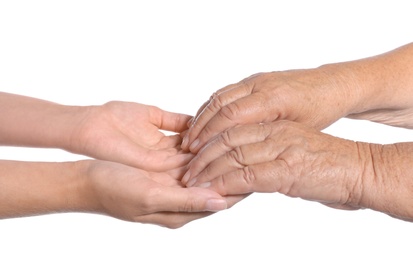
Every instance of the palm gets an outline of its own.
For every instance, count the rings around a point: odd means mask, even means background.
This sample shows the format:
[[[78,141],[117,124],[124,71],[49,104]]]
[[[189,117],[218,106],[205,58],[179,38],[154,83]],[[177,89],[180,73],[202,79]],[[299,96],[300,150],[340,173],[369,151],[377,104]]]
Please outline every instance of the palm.
[[[186,130],[186,123],[190,118],[190,116],[168,112],[155,107],[136,103],[122,102],[109,102],[90,114],[78,128],[79,143],[79,153],[81,153],[99,159],[115,161],[147,170],[155,170],[160,171],[177,167],[186,164],[192,155],[183,153],[180,148],[181,138],[179,133]],[[177,134],[171,135],[165,135],[161,130],[174,132]]]
[[[93,167],[89,167],[93,190],[97,197],[103,212],[117,218],[130,221],[155,224],[174,228],[179,227],[189,222],[209,215],[214,213],[205,211],[204,206],[207,199],[220,197],[220,195],[212,191],[200,188],[184,188],[180,181],[185,169],[182,167],[163,172],[150,172],[116,163],[100,161],[94,161]],[[246,196],[232,196],[227,198],[228,205],[231,206],[243,199]]]

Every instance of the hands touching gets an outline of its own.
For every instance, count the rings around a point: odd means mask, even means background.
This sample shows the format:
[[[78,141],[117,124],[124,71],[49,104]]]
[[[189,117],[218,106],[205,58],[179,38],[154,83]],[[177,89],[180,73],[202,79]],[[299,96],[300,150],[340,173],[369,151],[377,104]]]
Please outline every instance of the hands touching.
[[[253,192],[278,192],[293,197],[298,197],[309,200],[316,201],[338,208],[350,208],[359,207],[359,201],[362,196],[360,184],[364,182],[362,173],[371,171],[364,166],[369,165],[366,161],[372,158],[363,153],[367,151],[363,144],[333,137],[298,123],[283,120],[270,123],[245,125],[229,129],[216,137],[198,153],[189,167],[187,183],[187,187],[207,187],[223,195],[248,193]]]
[[[210,190],[199,188],[185,188],[179,180],[184,172],[184,168],[173,169],[165,172],[149,172],[136,168],[116,163],[100,161],[83,161],[78,163],[81,169],[84,169],[87,182],[90,187],[88,190],[96,205],[97,212],[121,219],[135,222],[155,224],[172,228],[177,228],[193,220],[207,216],[233,205],[242,196],[229,196],[224,198],[217,193]]]
[[[125,220],[156,224],[173,228],[181,226],[191,221],[208,215],[231,206],[246,196],[230,196],[224,197],[213,191],[197,188],[185,188],[180,181],[187,164],[194,155],[182,151],[180,147],[182,132],[187,130],[187,121],[191,116],[164,111],[156,107],[137,103],[113,101],[103,105],[82,107],[66,106],[38,99],[5,93],[0,93],[0,105],[3,110],[0,117],[3,123],[0,127],[0,143],[6,145],[60,148],[97,159],[63,163],[36,163],[0,161],[0,182],[2,186],[0,193],[0,218],[75,211],[101,213]],[[166,136],[162,130],[174,133]]]
[[[35,162],[1,161],[0,182],[2,186],[0,193],[0,218],[7,218],[47,214],[59,212],[82,212],[103,214],[127,221],[155,224],[171,228],[177,228],[193,220],[201,218],[231,206],[244,196],[231,196],[223,197],[215,192],[199,188],[184,188],[179,180],[183,172],[182,168],[173,169],[163,172],[149,172],[136,168],[113,162],[96,160],[84,160],[75,162],[61,162],[57,163]]]
[[[412,186],[413,178],[409,178],[413,164],[411,158],[413,143],[394,144],[386,146],[348,141],[318,132],[342,117],[370,120],[395,126],[413,128],[413,72],[413,44],[408,44],[388,53],[356,61],[325,65],[318,68],[257,74],[219,90],[201,107],[195,117],[164,111],[156,107],[136,103],[113,101],[100,106],[66,106],[32,98],[4,93],[0,93],[0,144],[5,145],[60,148],[97,159],[68,163],[32,163],[1,161],[0,174],[0,217],[8,217],[67,211],[95,212],[126,220],[176,227],[231,206],[254,192],[279,192],[289,196],[320,202],[332,207],[346,209],[371,208],[401,219],[413,220]],[[169,137],[162,130],[173,132]]]
[[[103,160],[109,160],[151,171],[161,171],[186,165],[193,156],[189,153],[182,152],[180,146],[182,140],[180,134],[187,129],[187,122],[191,117],[187,115],[169,112],[160,109],[156,107],[130,102],[115,102],[107,103],[101,106],[87,108],[85,115],[75,127],[72,131],[72,135],[68,150]],[[176,133],[172,135],[166,135],[160,130],[164,130]]]
[[[201,150],[192,161],[188,171],[183,179],[188,187],[201,187],[210,189],[222,195],[248,194],[252,192],[277,192],[293,197],[299,197],[306,200],[317,201],[331,207],[342,209],[351,209],[368,208],[386,213],[392,216],[407,220],[413,220],[413,205],[411,201],[413,180],[410,176],[413,163],[409,156],[413,150],[413,143],[383,145],[355,142],[327,135],[305,125],[290,121],[278,121],[273,123],[245,125],[232,128],[220,134]]]
[[[189,187],[204,187],[224,195],[257,192],[279,192],[289,196],[320,202],[332,207],[344,209],[368,208],[380,211],[401,219],[413,220],[413,205],[410,201],[413,194],[410,188],[412,163],[407,156],[413,148],[413,143],[385,145],[358,143],[333,137],[317,131],[322,129],[342,117],[364,119],[400,127],[413,128],[413,74],[411,70],[413,63],[413,43],[384,54],[357,61],[326,65],[315,69],[265,73],[257,74],[219,90],[200,108],[183,140],[182,148],[198,154],[191,162],[189,168],[181,181]]]
[[[196,153],[212,138],[224,130],[239,124],[262,123],[271,122],[277,120],[289,120],[305,124],[316,129],[321,130],[342,117],[346,117],[369,120],[395,126],[413,128],[413,99],[409,98],[413,95],[413,74],[411,70],[413,62],[413,44],[408,44],[399,48],[384,54],[359,60],[324,65],[316,69],[294,70],[256,74],[243,80],[238,83],[229,85],[215,92],[211,97],[198,111],[195,118],[191,120],[191,125],[183,140],[182,148]]]
[[[357,101],[359,94],[348,91],[347,86],[342,88],[328,76],[328,72],[315,70],[295,70],[293,71],[262,73],[256,74],[237,83],[224,87],[213,94],[210,99],[198,111],[183,141],[182,148],[195,153],[212,138],[224,130],[239,124],[264,123],[279,120],[290,120],[307,124],[318,129],[322,129],[343,116],[349,113],[350,104]]]
[[[0,125],[0,144],[7,145],[60,148],[76,153],[99,159],[113,161],[148,170],[163,170],[183,166],[192,158],[191,154],[182,152],[180,147],[181,139],[180,134],[187,129],[186,124],[190,116],[162,110],[156,107],[130,102],[118,102],[114,101],[100,106],[67,106],[33,98],[5,93],[0,93],[0,120],[4,123]],[[167,136],[160,130],[166,130],[176,134]]]

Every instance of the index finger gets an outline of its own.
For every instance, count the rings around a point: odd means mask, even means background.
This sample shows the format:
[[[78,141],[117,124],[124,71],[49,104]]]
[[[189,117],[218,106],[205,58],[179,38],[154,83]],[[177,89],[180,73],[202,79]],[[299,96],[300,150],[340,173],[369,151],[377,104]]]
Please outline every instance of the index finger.
[[[236,84],[230,85],[218,91],[213,94],[208,102],[204,103],[198,111],[196,117],[194,118],[187,134],[184,138],[184,141],[182,145],[182,149],[189,150],[189,147],[198,136],[208,122],[224,107],[233,102],[250,94],[253,89],[244,83],[238,83]]]
[[[193,153],[197,153],[209,140],[225,130],[236,125],[240,124],[261,123],[274,120],[278,117],[277,113],[270,113],[272,118],[267,118],[266,112],[266,108],[262,106],[263,102],[262,93],[253,93],[238,99],[231,103],[230,103],[223,107],[206,122],[201,124],[205,125],[201,128],[199,124],[198,127],[194,126],[193,131],[189,130],[189,135],[193,140],[188,149]],[[208,107],[204,110],[208,112]],[[200,121],[202,116],[204,114],[201,114]]]

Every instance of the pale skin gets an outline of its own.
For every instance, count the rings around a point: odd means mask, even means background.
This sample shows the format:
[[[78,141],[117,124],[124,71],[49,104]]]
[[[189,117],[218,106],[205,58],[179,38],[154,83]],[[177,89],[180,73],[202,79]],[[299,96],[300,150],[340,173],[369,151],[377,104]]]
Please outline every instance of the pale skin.
[[[186,123],[191,117],[187,115],[169,112],[153,106],[130,102],[112,101],[102,105],[94,106],[73,106],[63,105],[40,99],[7,93],[0,93],[0,131],[0,145],[57,148],[103,160],[114,161],[150,171],[160,171],[186,165],[193,156],[188,153],[183,152],[179,146],[181,139],[180,134],[187,129]],[[159,130],[166,130],[177,134],[171,135],[166,135]]]
[[[413,44],[408,44],[387,53],[360,60],[326,65],[313,69],[266,73],[258,74],[217,91],[200,109],[195,118],[190,121],[190,128],[185,137],[182,147],[197,154],[181,181],[189,187],[204,187],[225,195],[244,194],[254,192],[276,192],[313,201],[317,201],[332,207],[343,209],[369,208],[405,220],[413,221],[413,162],[411,158],[413,143],[400,143],[383,145],[349,141],[325,134],[319,131],[342,117],[364,119],[399,127],[413,128]]]
[[[7,93],[0,93],[0,145],[57,148],[84,155],[96,159],[73,162],[29,162],[0,160],[0,218],[9,218],[65,212],[84,212],[102,214],[129,221],[154,224],[171,228],[176,228],[195,220],[232,206],[246,196],[223,197],[214,191],[197,188],[189,189],[183,186],[180,180],[185,172],[187,164],[194,156],[182,151],[180,147],[182,133],[187,130],[186,123],[191,116],[165,111],[156,107],[137,103],[114,101],[99,106],[69,106],[29,97]],[[176,134],[166,135],[160,130],[166,130]]]
[[[106,215],[126,221],[153,224],[170,228],[178,228],[194,220],[204,217],[231,206],[241,199],[236,196],[224,198],[217,193],[209,190],[198,188],[184,188],[180,181],[183,173],[183,168],[172,169],[166,172],[149,172],[136,168],[113,162],[96,160],[84,160],[75,162],[61,162],[57,163],[41,162],[0,161],[0,218],[10,218],[70,212],[80,212]]]

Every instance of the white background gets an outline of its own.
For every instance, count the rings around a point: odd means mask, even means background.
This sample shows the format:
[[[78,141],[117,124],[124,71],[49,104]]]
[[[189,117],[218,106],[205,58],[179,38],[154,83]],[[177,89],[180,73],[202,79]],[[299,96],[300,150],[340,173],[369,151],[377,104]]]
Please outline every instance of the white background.
[[[352,60],[382,53],[413,41],[413,17],[409,1],[202,1],[68,1],[18,1],[0,1],[0,91],[22,94],[70,105],[96,105],[112,100],[123,100],[155,105],[170,111],[194,114],[198,108],[215,90],[258,72],[314,67],[327,63]],[[392,218],[384,214],[368,210],[354,211],[341,211],[328,208],[317,203],[289,198],[279,194],[254,194],[228,210],[190,223],[180,229],[172,230],[156,226],[125,222],[105,216],[72,213],[15,219],[0,220],[0,259],[301,259],[305,258],[314,259],[412,259],[412,242],[413,224]],[[324,131],[348,139],[380,143],[388,143],[413,140],[412,132],[362,121],[342,119]],[[58,150],[0,147],[0,159],[55,161],[76,160],[84,157]]]

